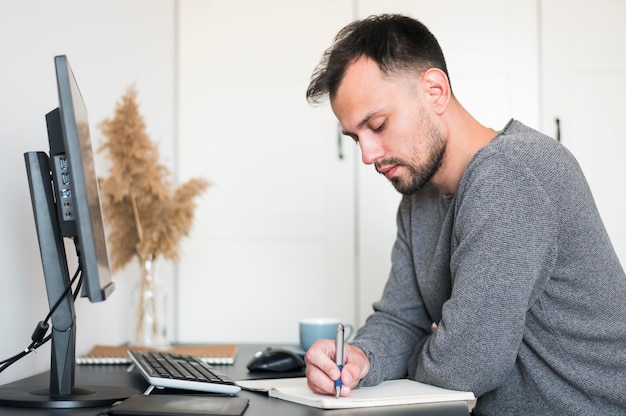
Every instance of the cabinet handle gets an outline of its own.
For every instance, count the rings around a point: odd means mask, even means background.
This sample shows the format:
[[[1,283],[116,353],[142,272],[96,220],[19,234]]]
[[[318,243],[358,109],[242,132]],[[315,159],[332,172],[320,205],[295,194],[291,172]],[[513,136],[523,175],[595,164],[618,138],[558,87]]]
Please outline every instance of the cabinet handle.
[[[559,143],[561,140],[561,133],[560,124],[560,120],[558,117],[555,119],[556,125],[556,138]]]
[[[341,129],[341,127],[339,123],[337,123],[337,142],[338,154],[338,158],[343,161],[344,155],[343,150],[342,139],[343,135]]]

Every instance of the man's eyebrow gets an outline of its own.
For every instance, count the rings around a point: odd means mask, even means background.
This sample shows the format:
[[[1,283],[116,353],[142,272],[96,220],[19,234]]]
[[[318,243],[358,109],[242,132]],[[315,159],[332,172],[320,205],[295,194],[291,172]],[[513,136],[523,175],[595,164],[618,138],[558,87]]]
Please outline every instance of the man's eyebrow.
[[[360,129],[372,119],[380,110],[378,109],[367,114],[357,125],[357,130]],[[356,136],[356,134],[349,131],[343,130],[342,129],[342,134],[348,136]]]

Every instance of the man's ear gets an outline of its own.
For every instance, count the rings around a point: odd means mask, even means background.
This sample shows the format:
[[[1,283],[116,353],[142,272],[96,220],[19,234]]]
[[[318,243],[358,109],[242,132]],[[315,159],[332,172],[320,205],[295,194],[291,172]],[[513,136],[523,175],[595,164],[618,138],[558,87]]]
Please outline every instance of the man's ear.
[[[424,73],[422,77],[422,85],[424,86],[427,100],[429,100],[434,110],[437,114],[441,114],[446,108],[452,95],[450,85],[448,78],[444,72],[437,68],[431,68]]]

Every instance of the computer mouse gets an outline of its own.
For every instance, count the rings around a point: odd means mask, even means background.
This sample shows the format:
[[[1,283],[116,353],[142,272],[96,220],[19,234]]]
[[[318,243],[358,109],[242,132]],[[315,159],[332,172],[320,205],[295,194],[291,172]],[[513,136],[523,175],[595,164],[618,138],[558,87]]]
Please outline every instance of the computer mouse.
[[[249,371],[258,371],[283,372],[302,369],[305,365],[303,358],[296,352],[285,348],[284,348],[268,347],[267,349],[257,352],[246,366]]]

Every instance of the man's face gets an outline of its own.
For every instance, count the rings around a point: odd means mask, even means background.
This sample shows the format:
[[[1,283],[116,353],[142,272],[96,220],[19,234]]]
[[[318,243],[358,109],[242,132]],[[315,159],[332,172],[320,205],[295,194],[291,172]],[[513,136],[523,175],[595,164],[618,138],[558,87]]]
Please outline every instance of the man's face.
[[[352,138],[359,144],[362,154],[362,159],[365,164],[374,164],[377,171],[387,177],[398,191],[404,194],[411,194],[416,192],[432,179],[441,166],[445,153],[446,141],[426,110],[423,103],[426,95],[420,89],[420,81],[417,75],[387,76],[381,72],[377,64],[369,58],[360,58],[349,66],[335,97],[331,101],[331,106],[342,126],[344,133]]]

